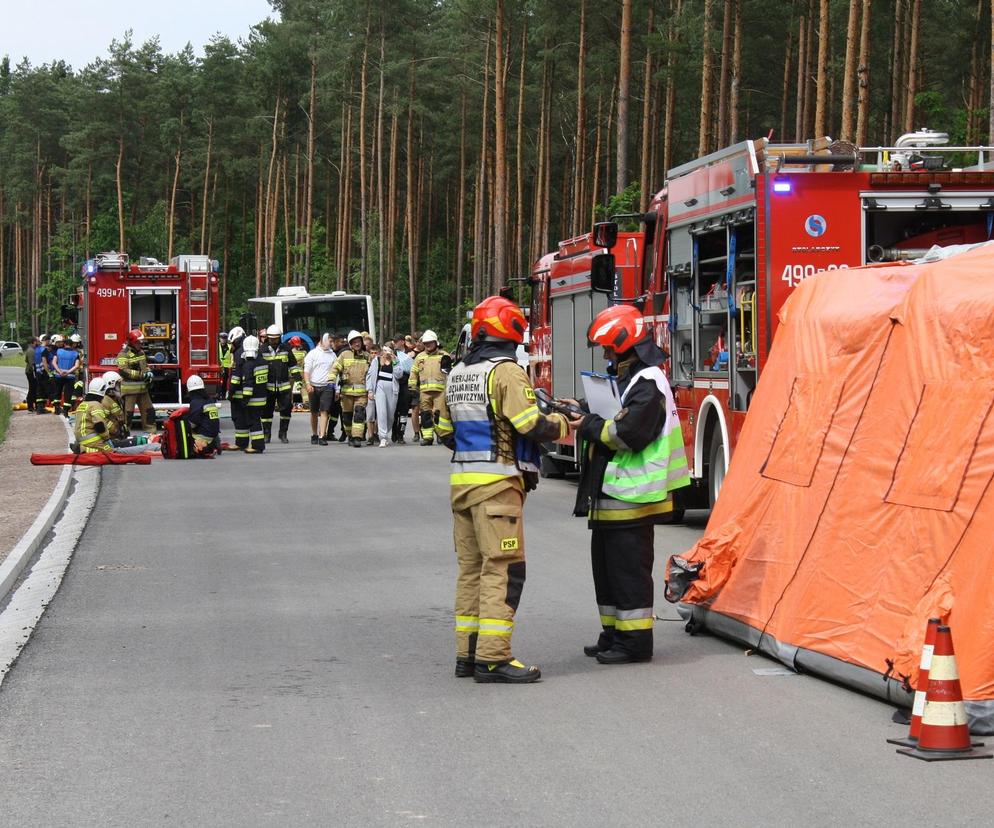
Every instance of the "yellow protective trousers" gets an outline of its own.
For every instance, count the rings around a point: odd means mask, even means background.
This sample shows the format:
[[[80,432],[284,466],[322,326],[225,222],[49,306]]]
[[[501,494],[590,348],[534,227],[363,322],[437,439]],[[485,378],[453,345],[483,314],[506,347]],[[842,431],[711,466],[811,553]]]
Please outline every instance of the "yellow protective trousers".
[[[484,500],[465,509],[453,510],[453,530],[458,569],[455,604],[456,653],[458,658],[474,659],[479,663],[496,663],[512,660],[511,641],[515,615],[526,579],[522,511],[524,494],[518,489],[509,487]]]

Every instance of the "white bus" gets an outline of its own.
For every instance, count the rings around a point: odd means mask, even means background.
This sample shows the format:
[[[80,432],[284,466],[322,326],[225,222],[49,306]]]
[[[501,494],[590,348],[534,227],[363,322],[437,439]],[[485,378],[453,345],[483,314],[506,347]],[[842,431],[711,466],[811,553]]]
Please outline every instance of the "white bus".
[[[302,285],[279,288],[275,297],[259,297],[248,300],[248,313],[255,317],[253,328],[264,328],[276,323],[286,335],[302,333],[312,340],[310,346],[315,345],[323,333],[347,335],[351,330],[371,332],[375,336],[375,323],[372,297],[367,294],[348,294],[343,291],[310,295]]]

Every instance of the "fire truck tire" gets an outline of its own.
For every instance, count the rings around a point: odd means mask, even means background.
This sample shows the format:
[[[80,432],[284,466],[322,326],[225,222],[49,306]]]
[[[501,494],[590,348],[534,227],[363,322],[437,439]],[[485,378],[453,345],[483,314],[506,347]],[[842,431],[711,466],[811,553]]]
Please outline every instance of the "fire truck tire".
[[[709,455],[708,474],[708,479],[707,483],[709,506],[713,509],[723,484],[726,472],[726,465],[722,434],[720,429],[716,428],[712,438]]]

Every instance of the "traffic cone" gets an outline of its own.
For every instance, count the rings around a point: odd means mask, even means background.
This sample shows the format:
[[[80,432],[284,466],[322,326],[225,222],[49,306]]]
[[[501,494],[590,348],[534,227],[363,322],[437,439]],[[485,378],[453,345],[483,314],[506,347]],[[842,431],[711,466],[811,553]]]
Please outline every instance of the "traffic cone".
[[[922,714],[917,747],[898,748],[898,753],[929,761],[994,758],[992,752],[976,750],[971,744],[968,721],[959,680],[950,628],[940,624],[937,628],[929,675],[928,688]]]
[[[937,629],[941,622],[940,618],[930,618],[927,623],[923,647],[921,656],[917,688],[914,696],[909,734],[906,738],[885,740],[889,743],[907,747],[917,747],[919,740],[922,713],[924,709],[929,677],[929,670],[932,659]]]

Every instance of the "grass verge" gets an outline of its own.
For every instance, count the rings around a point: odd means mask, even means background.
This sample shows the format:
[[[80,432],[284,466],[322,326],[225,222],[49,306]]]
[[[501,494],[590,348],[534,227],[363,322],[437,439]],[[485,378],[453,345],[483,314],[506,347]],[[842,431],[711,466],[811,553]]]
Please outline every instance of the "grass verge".
[[[0,389],[0,444],[2,444],[6,436],[7,430],[9,425],[12,407],[9,391],[5,389]]]

